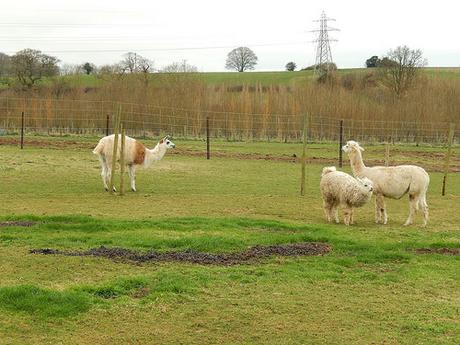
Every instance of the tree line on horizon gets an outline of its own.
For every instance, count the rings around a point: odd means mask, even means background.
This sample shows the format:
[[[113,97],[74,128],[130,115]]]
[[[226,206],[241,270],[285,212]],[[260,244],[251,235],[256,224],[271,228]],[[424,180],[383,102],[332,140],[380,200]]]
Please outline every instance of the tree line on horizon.
[[[54,77],[60,75],[85,74],[111,75],[138,74],[142,76],[147,80],[149,74],[156,72],[165,73],[191,73],[198,72],[198,68],[184,60],[172,63],[160,69],[154,69],[154,61],[135,53],[127,52],[119,62],[111,65],[103,65],[98,67],[89,61],[79,65],[59,65],[60,60],[56,57],[45,54],[38,50],[30,49],[24,49],[11,56],[0,52],[0,79],[6,79],[9,84],[12,78],[16,78],[16,82],[26,89],[30,89],[40,80],[45,77]],[[417,76],[420,67],[424,67],[426,63],[421,50],[412,50],[406,46],[399,46],[383,57],[373,56],[365,61],[366,68],[374,68],[378,70],[379,79],[398,96],[404,94],[413,84]],[[255,69],[259,59],[249,47],[238,47],[228,53],[225,65],[226,69],[242,72]],[[333,63],[327,66],[320,66],[312,65],[300,70],[307,70],[318,69],[323,70],[319,77],[319,81],[327,80],[337,68]],[[290,61],[285,66],[286,71],[294,71],[297,67],[296,62]]]

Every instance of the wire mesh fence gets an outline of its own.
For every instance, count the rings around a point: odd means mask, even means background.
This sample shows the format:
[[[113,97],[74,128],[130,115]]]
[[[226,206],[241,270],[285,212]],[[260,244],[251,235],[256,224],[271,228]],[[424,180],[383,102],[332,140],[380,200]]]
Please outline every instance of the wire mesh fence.
[[[206,138],[206,123],[209,122],[209,129],[211,137],[229,140],[250,140],[296,142],[301,142],[304,119],[307,115],[308,141],[339,141],[341,119],[323,114],[301,113],[294,114],[252,113],[244,113],[170,107],[122,102],[55,99],[23,98],[0,98],[0,133],[19,133],[22,126],[22,113],[24,113],[24,129],[26,133],[49,134],[83,134],[102,135],[111,131],[113,117],[121,106],[122,121],[128,135],[135,136],[159,136],[167,134],[182,138]],[[343,138],[369,142],[393,142],[441,144],[447,141],[449,123],[443,122],[364,120],[345,119],[343,121]],[[459,134],[457,129],[453,139],[458,142]]]

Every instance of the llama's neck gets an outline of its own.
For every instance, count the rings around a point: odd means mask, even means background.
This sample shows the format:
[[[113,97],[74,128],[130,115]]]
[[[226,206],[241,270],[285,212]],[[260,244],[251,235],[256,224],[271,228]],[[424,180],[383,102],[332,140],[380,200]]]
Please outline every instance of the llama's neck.
[[[352,170],[355,176],[359,176],[363,171],[365,168],[365,166],[363,162],[361,152],[359,150],[352,152],[349,156],[350,160],[350,164],[352,168]]]
[[[144,166],[147,167],[163,158],[166,152],[166,146],[157,144],[154,149],[146,149],[146,153],[145,157]]]

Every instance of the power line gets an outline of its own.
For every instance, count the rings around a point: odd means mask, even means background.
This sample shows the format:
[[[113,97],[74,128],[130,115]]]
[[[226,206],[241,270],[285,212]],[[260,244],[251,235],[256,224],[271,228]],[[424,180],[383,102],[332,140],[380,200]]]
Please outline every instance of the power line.
[[[176,51],[199,50],[229,49],[233,48],[238,45],[229,45],[225,46],[213,46],[191,47],[165,48],[152,48],[130,49],[80,49],[58,50],[46,50],[43,52],[50,53],[102,53],[111,52],[115,53],[131,51],[141,52],[160,51]],[[291,42],[289,43],[278,43],[256,44],[250,44],[246,46],[253,47],[258,47],[279,46],[298,45],[302,45],[306,42]],[[14,54],[16,52],[7,51],[6,53],[10,54]]]
[[[0,26],[15,27],[62,27],[107,27],[120,26],[124,27],[127,26],[131,27],[132,26],[136,27],[149,26],[153,26],[153,23],[38,23],[18,22],[16,23],[12,22],[7,23],[0,23]]]

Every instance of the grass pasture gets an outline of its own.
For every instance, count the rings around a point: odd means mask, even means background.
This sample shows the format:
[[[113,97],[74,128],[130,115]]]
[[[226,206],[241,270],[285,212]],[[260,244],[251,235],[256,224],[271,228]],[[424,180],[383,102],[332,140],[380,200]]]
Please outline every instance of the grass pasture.
[[[59,138],[28,137],[22,152],[7,137],[0,150],[0,344],[352,344],[457,344],[460,334],[459,255],[417,254],[419,248],[460,248],[460,173],[454,172],[448,176],[448,195],[440,197],[442,174],[439,169],[444,147],[397,146],[392,148],[392,163],[415,162],[430,169],[431,184],[428,199],[432,221],[427,228],[421,228],[419,215],[414,226],[402,227],[408,211],[407,199],[388,201],[389,225],[374,225],[372,203],[356,211],[356,225],[349,227],[324,223],[318,184],[322,166],[335,164],[337,144],[311,144],[308,149],[307,196],[299,197],[300,167],[293,155],[300,156],[301,144],[214,142],[212,159],[208,161],[197,154],[205,148],[201,141],[176,141],[178,150],[169,154],[156,166],[137,174],[138,193],[129,192],[123,197],[109,195],[103,191],[97,159],[90,153],[96,138],[63,137]],[[125,248],[140,251],[171,251],[192,250],[210,253],[227,253],[241,251],[251,246],[297,243],[320,242],[329,244],[333,251],[322,256],[285,257],[275,256],[248,264],[225,266],[170,262],[137,264],[94,257],[29,254],[30,249],[85,250],[101,246]],[[383,161],[384,147],[366,145],[365,158],[376,164]],[[455,146],[452,167],[460,167],[460,149]]]

